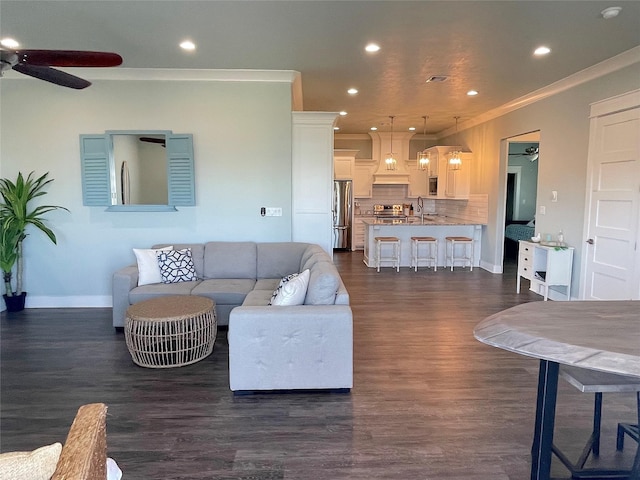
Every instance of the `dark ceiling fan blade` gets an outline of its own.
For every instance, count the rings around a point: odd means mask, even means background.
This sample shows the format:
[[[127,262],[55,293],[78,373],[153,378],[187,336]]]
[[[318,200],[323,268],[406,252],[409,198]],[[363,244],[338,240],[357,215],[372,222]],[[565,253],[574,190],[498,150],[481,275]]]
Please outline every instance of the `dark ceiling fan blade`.
[[[76,76],[52,68],[47,66],[24,64],[18,64],[14,65],[13,69],[23,74],[65,87],[76,89],[83,89],[91,85],[91,82]]]
[[[116,53],[89,51],[59,50],[19,50],[15,52],[19,58],[18,62],[23,64],[26,63],[32,65],[70,67],[112,67],[122,65],[122,57]]]
[[[146,137],[139,137],[139,141],[143,142],[159,144],[163,146],[164,147],[166,147],[166,141],[164,138]]]

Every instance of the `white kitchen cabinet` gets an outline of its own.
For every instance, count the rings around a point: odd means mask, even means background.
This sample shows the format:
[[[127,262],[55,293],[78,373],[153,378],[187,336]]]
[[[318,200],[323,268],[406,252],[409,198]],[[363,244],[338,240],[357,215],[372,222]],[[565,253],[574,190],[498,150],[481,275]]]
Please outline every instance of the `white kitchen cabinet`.
[[[449,154],[457,148],[450,146],[435,146],[426,149],[429,154],[431,167],[429,174],[431,178],[437,177],[437,195],[430,198],[468,199],[470,191],[470,163],[473,157],[472,153],[468,152],[461,153],[462,164],[459,170],[453,170],[449,168]],[[427,179],[426,186],[426,192],[428,195],[428,185],[429,181]]]
[[[355,250],[360,250],[364,249],[365,241],[365,233],[366,225],[364,224],[364,220],[373,221],[374,217],[372,216],[356,216],[354,222],[352,249]]]
[[[466,199],[469,197],[470,189],[470,162],[473,156],[469,153],[462,153],[460,155],[462,162],[458,170],[451,169],[448,163],[448,159],[445,159],[446,176],[445,189],[445,197],[450,198]]]
[[[373,184],[373,171],[376,165],[366,164],[360,164],[356,163],[354,169],[353,185],[355,198],[371,198],[373,194],[372,186]]]
[[[428,195],[428,176],[426,171],[421,170],[417,167],[416,162],[410,162],[408,166],[409,176],[409,182],[407,194],[408,198],[427,197]]]
[[[521,277],[530,280],[530,290],[544,296],[544,300],[547,300],[550,286],[561,286],[565,288],[567,300],[570,300],[570,291],[574,248],[550,246],[526,241],[519,241],[519,248],[517,282],[517,293],[520,293]]]
[[[350,180],[354,178],[355,158],[356,155],[359,150],[342,149],[334,149],[334,179],[339,180]]]

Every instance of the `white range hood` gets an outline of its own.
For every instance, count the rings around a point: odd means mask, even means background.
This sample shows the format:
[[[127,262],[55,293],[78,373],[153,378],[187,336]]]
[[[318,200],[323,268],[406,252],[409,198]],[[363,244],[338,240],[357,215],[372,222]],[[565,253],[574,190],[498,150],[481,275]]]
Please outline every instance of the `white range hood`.
[[[378,166],[374,174],[373,185],[405,185],[409,184],[409,173],[406,167],[406,162],[409,157],[409,141],[415,134],[411,132],[393,133],[393,152],[391,149],[391,132],[368,132],[372,139],[372,158],[377,161]],[[386,155],[391,152],[394,153],[397,163],[396,170],[387,170],[385,160]]]

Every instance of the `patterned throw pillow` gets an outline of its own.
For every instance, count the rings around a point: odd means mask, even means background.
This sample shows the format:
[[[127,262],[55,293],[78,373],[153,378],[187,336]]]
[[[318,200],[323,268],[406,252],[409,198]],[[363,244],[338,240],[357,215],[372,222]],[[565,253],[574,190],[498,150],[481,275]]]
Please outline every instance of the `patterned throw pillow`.
[[[185,249],[165,251],[158,252],[157,256],[162,280],[163,283],[174,283],[197,280],[190,247]]]
[[[299,274],[297,273],[286,276],[282,278],[279,285],[273,293],[270,301],[268,305],[278,306],[301,305],[303,304],[305,299],[310,275],[310,271],[308,269]]]

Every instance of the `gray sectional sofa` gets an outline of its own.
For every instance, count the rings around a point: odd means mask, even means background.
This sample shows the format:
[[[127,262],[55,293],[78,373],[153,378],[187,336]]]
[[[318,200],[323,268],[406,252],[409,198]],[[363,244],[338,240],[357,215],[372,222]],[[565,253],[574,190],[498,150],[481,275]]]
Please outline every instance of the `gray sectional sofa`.
[[[168,295],[198,295],[213,299],[216,303],[216,311],[219,325],[229,325],[230,388],[235,391],[298,389],[350,389],[352,385],[352,349],[353,339],[352,316],[347,289],[330,257],[319,245],[291,242],[267,243],[243,242],[210,242],[194,244],[157,244],[152,249],[172,245],[176,249],[190,248],[198,280],[186,282],[137,286],[138,280],[137,264],[125,267],[113,273],[113,327],[123,327],[127,308],[131,305],[147,299]],[[284,276],[300,272],[310,269],[309,281],[304,304],[297,306],[268,306],[271,296]]]

